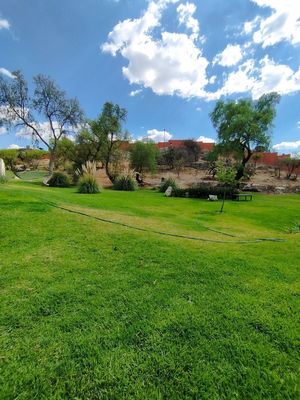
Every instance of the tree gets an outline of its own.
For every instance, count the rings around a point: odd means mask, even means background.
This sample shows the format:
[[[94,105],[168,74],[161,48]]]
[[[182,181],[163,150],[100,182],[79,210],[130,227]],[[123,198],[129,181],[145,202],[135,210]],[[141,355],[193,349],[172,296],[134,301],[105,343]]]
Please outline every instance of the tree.
[[[159,151],[154,143],[146,143],[138,141],[139,142],[135,142],[130,151],[130,163],[131,167],[141,174],[145,171],[155,172],[157,168],[157,160],[159,155]]]
[[[7,167],[17,176],[17,169],[16,167],[18,159],[18,150],[14,149],[2,149],[4,150],[0,150],[0,158],[3,159],[4,162]]]
[[[218,101],[213,111],[210,115],[213,125],[217,131],[220,148],[224,151],[228,151],[235,155],[241,162],[240,167],[237,171],[236,179],[239,180],[244,176],[245,166],[250,159],[253,153],[255,148],[259,147],[261,149],[268,150],[270,143],[270,131],[272,127],[272,123],[276,114],[276,104],[280,101],[280,96],[276,93],[262,95],[256,102],[248,99],[244,99],[237,101]]]
[[[300,158],[293,158],[287,157],[283,159],[282,159],[280,163],[282,165],[286,167],[287,169],[287,173],[286,177],[287,179],[291,179],[292,175],[296,172],[299,167],[300,169]]]
[[[33,78],[35,86],[34,94],[31,98],[28,92],[28,86],[20,70],[13,73],[14,79],[6,79],[0,76],[0,106],[1,112],[0,119],[0,123],[10,127],[21,128],[24,134],[31,134],[34,140],[42,142],[50,153],[49,170],[51,174],[53,172],[56,153],[58,143],[64,135],[73,131],[83,122],[83,113],[76,99],[67,99],[64,91],[60,90],[50,78],[42,75],[38,75]]]
[[[188,158],[190,158],[192,162],[197,162],[199,158],[201,151],[200,146],[199,148],[199,143],[193,139],[189,139],[184,141],[184,148],[185,148],[187,152]]]
[[[71,162],[75,162],[76,156],[76,146],[74,142],[68,138],[64,137],[58,142],[57,147],[56,154],[56,158],[55,162],[56,168],[59,166],[63,166],[65,170],[68,161]]]
[[[223,184],[224,188],[222,204],[221,206],[220,213],[222,213],[223,212],[226,195],[226,187],[231,186],[236,183],[236,169],[233,167],[225,163],[221,160],[218,160],[216,164],[216,176],[218,181]]]
[[[113,183],[116,177],[111,168],[113,163],[119,156],[119,147],[122,142],[128,139],[128,133],[122,131],[122,124],[126,121],[127,115],[127,111],[118,105],[111,102],[106,102],[104,105],[101,113],[97,120],[89,121],[92,137],[97,144],[105,167],[106,173],[111,182]]]

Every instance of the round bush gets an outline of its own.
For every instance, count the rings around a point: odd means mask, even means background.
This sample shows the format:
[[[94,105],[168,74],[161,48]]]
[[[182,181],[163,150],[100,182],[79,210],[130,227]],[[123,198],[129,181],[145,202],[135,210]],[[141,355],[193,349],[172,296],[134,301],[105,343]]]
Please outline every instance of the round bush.
[[[168,178],[162,182],[161,183],[159,188],[159,192],[160,192],[164,193],[168,188],[170,186],[172,187],[173,191],[177,190],[178,188],[176,181],[172,178]]]
[[[100,192],[100,188],[96,181],[95,177],[90,175],[84,175],[84,176],[80,178],[78,192],[84,194],[95,194]]]
[[[48,181],[48,185],[51,187],[69,187],[71,184],[71,182],[68,176],[60,172],[54,172],[51,177]]]
[[[119,176],[114,182],[113,187],[115,190],[126,191],[134,191],[137,189],[137,185],[134,179],[129,176]]]

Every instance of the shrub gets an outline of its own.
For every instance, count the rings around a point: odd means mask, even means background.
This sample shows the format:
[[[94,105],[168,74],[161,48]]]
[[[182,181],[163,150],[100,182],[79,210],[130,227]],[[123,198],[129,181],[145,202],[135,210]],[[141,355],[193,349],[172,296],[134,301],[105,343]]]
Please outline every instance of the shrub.
[[[172,196],[177,197],[183,197],[198,198],[207,199],[209,195],[216,195],[219,199],[223,198],[224,192],[225,190],[225,195],[226,199],[233,199],[234,195],[238,193],[237,188],[233,186],[229,186],[225,188],[221,186],[212,186],[202,185],[198,185],[187,189],[181,189],[177,188],[172,192]]]
[[[134,191],[137,189],[137,185],[134,179],[129,176],[119,176],[114,182],[113,187],[115,190],[126,191]]]
[[[173,178],[167,178],[167,179],[162,182],[161,182],[160,186],[159,191],[160,192],[164,193],[170,185],[172,187],[173,191],[175,191],[179,189],[176,182]]]
[[[86,174],[79,179],[79,185],[78,192],[84,194],[95,194],[100,192],[100,188],[94,176],[92,175]]]
[[[0,184],[4,184],[8,182],[8,179],[4,176],[0,176]]]
[[[71,184],[70,180],[68,176],[60,172],[54,172],[51,177],[48,181],[48,185],[51,187],[69,187]]]

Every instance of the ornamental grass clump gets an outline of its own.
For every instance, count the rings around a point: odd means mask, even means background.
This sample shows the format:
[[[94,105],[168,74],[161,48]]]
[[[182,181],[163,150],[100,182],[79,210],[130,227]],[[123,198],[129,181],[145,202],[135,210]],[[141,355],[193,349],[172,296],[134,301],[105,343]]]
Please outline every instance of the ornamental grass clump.
[[[56,172],[52,174],[51,178],[47,182],[50,187],[69,187],[71,186],[71,182],[69,177],[65,174],[60,172]]]
[[[133,191],[137,190],[137,185],[135,181],[132,177],[128,176],[119,176],[121,177],[116,178],[113,185],[114,190],[125,191]]]
[[[84,194],[96,194],[100,192],[100,187],[97,182],[96,179],[96,174],[97,170],[95,162],[87,161],[86,163],[81,166],[81,170],[77,170],[76,172],[78,176],[80,176],[79,182],[78,192]]]
[[[95,194],[100,192],[100,188],[94,176],[88,174],[84,174],[79,180],[79,183],[78,192],[84,194]]]

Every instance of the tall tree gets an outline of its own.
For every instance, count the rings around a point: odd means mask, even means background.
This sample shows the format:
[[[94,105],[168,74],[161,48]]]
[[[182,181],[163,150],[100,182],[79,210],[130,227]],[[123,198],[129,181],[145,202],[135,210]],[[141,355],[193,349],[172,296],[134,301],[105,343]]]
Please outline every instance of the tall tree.
[[[154,143],[146,143],[138,141],[135,142],[130,151],[130,161],[131,167],[141,174],[146,171],[154,172],[157,168],[157,160],[159,155],[159,151]]]
[[[10,127],[23,128],[24,133],[30,133],[35,140],[43,143],[50,153],[49,170],[51,174],[53,171],[58,141],[65,135],[70,133],[80,125],[83,121],[83,113],[78,103],[77,99],[67,99],[64,91],[60,90],[50,78],[42,75],[38,75],[33,78],[35,86],[35,90],[33,96],[29,96],[28,86],[23,75],[19,70],[13,73],[14,79],[7,79],[0,76],[0,123]]]
[[[240,161],[240,165],[237,171],[236,179],[239,180],[244,176],[245,166],[250,159],[255,149],[259,146],[260,149],[268,150],[270,143],[270,132],[272,127],[272,123],[276,115],[276,107],[281,97],[276,93],[270,93],[262,96],[256,101],[248,99],[242,99],[238,101],[218,101],[213,111],[210,115],[213,125],[217,129],[219,144],[219,148],[225,151],[230,152],[236,156]]]
[[[127,117],[127,111],[118,105],[111,102],[106,102],[104,105],[101,113],[97,120],[90,121],[89,123],[92,135],[95,141],[98,145],[101,153],[101,158],[104,164],[107,176],[111,181],[113,183],[116,177],[112,169],[112,164],[114,160],[118,155],[120,144],[124,141],[128,139],[128,133],[122,130],[122,126]]]
[[[187,151],[188,155],[192,162],[197,162],[199,158],[201,152],[200,145],[196,140],[192,139],[189,139],[184,141],[184,146]]]

